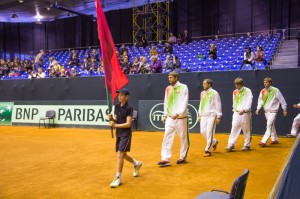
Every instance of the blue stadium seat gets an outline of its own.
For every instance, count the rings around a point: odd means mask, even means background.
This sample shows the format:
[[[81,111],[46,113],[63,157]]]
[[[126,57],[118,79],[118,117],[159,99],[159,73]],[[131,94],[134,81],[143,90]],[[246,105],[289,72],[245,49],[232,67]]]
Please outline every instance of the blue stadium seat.
[[[252,65],[248,64],[245,64],[242,69],[243,70],[253,70],[253,69]]]

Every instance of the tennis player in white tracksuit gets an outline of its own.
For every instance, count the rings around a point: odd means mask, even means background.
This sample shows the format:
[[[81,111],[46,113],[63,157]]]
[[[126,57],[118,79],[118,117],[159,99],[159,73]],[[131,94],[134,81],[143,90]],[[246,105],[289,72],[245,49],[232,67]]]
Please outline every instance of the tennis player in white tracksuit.
[[[241,150],[245,151],[250,149],[251,135],[251,109],[253,97],[251,90],[248,88],[244,87],[244,83],[242,78],[236,78],[234,82],[236,88],[233,92],[233,109],[232,126],[230,135],[228,141],[228,146],[225,148],[230,151],[234,149],[234,145],[241,131],[242,130],[244,134],[244,140],[245,138],[244,146]]]
[[[222,112],[221,107],[221,100],[219,95],[218,92],[213,89],[212,88],[212,80],[210,79],[205,79],[203,82],[203,87],[204,91],[201,92],[200,97],[200,103],[198,112],[200,125],[200,130],[202,135],[203,135],[207,142],[204,155],[206,157],[211,156],[211,148],[213,148],[213,152],[216,149],[218,142],[214,137],[215,132],[216,128],[216,124],[219,124],[221,121]]]
[[[291,134],[287,134],[287,137],[296,137],[299,131],[300,123],[300,113],[294,118],[291,130]],[[294,104],[293,107],[296,108],[300,108],[300,103],[298,104]]]
[[[160,166],[168,166],[171,164],[172,148],[175,133],[176,131],[178,135],[180,140],[180,158],[177,162],[177,164],[182,164],[186,163],[186,159],[189,146],[188,128],[187,124],[188,108],[188,87],[184,84],[183,84],[178,81],[179,75],[175,72],[170,72],[168,78],[169,76],[169,81],[171,85],[166,88],[164,102],[164,112],[163,121],[165,124],[165,131],[164,138],[162,143],[161,156],[161,161],[157,163]]]
[[[279,109],[280,103],[283,110],[283,115],[286,116],[287,114],[287,104],[284,98],[279,89],[272,86],[271,87],[272,82],[272,78],[265,78],[264,80],[264,84],[265,88],[261,90],[258,100],[258,103],[256,113],[258,115],[260,109],[263,107],[265,112],[265,116],[267,121],[266,131],[259,145],[263,147],[266,146],[266,142],[267,142],[270,136],[271,136],[271,143],[269,144],[278,144],[278,139],[275,128],[275,123],[276,117]]]

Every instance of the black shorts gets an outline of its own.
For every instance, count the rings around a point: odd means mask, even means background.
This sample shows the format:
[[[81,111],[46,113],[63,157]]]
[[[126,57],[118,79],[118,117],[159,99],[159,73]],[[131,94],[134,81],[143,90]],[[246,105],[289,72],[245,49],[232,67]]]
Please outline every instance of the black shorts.
[[[120,151],[123,152],[128,152],[130,151],[131,143],[131,136],[125,136],[121,137],[117,137],[116,144],[116,152]]]

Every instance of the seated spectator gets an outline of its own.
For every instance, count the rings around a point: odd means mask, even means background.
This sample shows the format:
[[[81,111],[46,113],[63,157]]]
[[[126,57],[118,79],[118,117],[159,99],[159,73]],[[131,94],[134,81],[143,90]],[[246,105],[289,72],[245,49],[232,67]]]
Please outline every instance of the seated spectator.
[[[30,61],[27,59],[25,59],[24,63],[24,67],[28,73],[29,70],[33,70],[33,68]]]
[[[162,64],[160,60],[158,60],[158,57],[153,55],[152,57],[151,55],[151,60],[152,62],[150,66],[151,68],[152,73],[162,73]]]
[[[173,48],[167,41],[166,46],[164,50],[164,53],[172,54],[173,52]]]
[[[256,63],[264,63],[266,56],[262,48],[263,47],[258,46],[257,49],[257,51],[254,56],[254,59]]]
[[[129,74],[130,73],[131,63],[129,61],[128,56],[125,56],[123,60],[123,64],[122,62],[121,67],[123,71],[125,74]]]
[[[177,56],[175,55],[173,55],[173,67],[174,71],[178,72],[177,73],[181,72],[181,63]]]
[[[254,54],[255,53],[251,52],[251,48],[250,47],[246,47],[246,52],[244,52],[244,59],[240,68],[241,70],[244,64],[248,64],[253,65],[254,61]]]
[[[71,71],[70,77],[78,77],[79,75],[75,68],[72,68]]]
[[[61,66],[60,66],[59,62],[56,62],[53,67],[55,70],[59,72],[61,70]]]
[[[65,68],[63,67],[62,66],[60,73],[60,77],[65,77],[63,78],[69,77],[69,76]]]
[[[0,64],[0,79],[4,76],[5,76],[4,68],[3,65]]]
[[[36,77],[36,73],[33,69],[32,71],[28,71],[29,75],[28,73],[28,79],[35,79]]]
[[[213,58],[215,60],[217,57],[217,49],[214,43],[211,43],[210,45],[209,54],[209,58]]]
[[[49,77],[52,78],[56,78],[60,76],[59,70],[58,72],[55,68],[56,67],[54,67],[50,69]]]
[[[11,69],[9,74],[7,75],[9,76],[16,77],[20,75],[20,71],[18,66],[16,65],[18,64],[14,64],[13,68]]]
[[[89,70],[92,76],[93,71],[97,71],[97,70],[99,66],[98,60],[97,62],[95,58],[96,57],[91,57],[90,67]]]
[[[4,64],[3,68],[4,76],[8,76],[10,72],[10,70],[7,64]]]
[[[90,54],[91,58],[93,58],[93,56],[98,63],[100,61],[99,56],[97,49],[93,49],[91,55]]]
[[[176,37],[174,36],[172,32],[170,32],[169,36],[168,43],[171,45],[175,44],[177,41]]]
[[[168,55],[167,54],[166,59],[163,63],[163,70],[164,68],[166,72],[172,72],[174,70],[173,66],[173,62],[170,58],[170,55]]]
[[[136,57],[135,56],[134,61],[130,68],[130,73],[128,74],[136,74],[140,64],[138,57]]]
[[[126,55],[128,55],[128,50],[125,46],[125,44],[122,44],[119,50],[121,56],[124,55],[125,50],[127,53]]]
[[[143,56],[141,56],[140,59],[141,60],[140,63],[139,68],[137,73],[140,74],[147,74],[151,72],[151,68],[149,63],[147,63],[147,58]]]
[[[89,71],[90,67],[90,63],[87,58],[84,58],[83,62],[81,66],[82,69],[86,71]]]
[[[101,64],[99,68],[98,66],[97,72],[99,76],[103,76],[104,74],[104,70],[103,63],[101,60]]]
[[[79,62],[79,60],[77,54],[73,54],[71,58],[68,63],[68,65],[72,67],[77,66],[78,66]]]
[[[150,50],[150,56],[158,56],[158,53],[156,49],[155,50],[155,46],[153,43]]]
[[[89,53],[86,53],[84,57],[85,58],[89,61],[90,61],[91,57]]]
[[[5,65],[6,63],[4,59],[0,59],[0,66],[4,67],[4,63]]]
[[[182,40],[183,43],[188,44],[191,40],[191,38],[189,34],[187,29],[185,29],[184,32]]]
[[[178,45],[180,45],[182,42],[182,35],[179,33],[176,39]]]
[[[42,67],[40,67],[39,66],[38,71],[36,74],[36,78],[46,78],[46,75],[43,71]]]

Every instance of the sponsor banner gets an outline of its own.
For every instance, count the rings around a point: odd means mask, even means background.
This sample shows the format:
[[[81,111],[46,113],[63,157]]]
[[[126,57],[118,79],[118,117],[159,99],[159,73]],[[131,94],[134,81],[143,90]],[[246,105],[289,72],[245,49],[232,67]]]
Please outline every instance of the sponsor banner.
[[[164,131],[165,127],[164,123],[162,121],[163,114],[163,110],[164,106],[163,101],[155,100],[140,100],[139,103],[139,119],[138,124],[140,129],[151,131]],[[189,113],[188,116],[188,121],[189,131],[192,132],[199,132],[198,113],[197,115],[198,110],[199,102],[198,100],[190,100],[188,106]]]
[[[0,102],[0,125],[12,125],[12,116],[14,104],[13,102]]]
[[[13,110],[12,119],[12,123],[23,123],[38,124],[41,117],[45,117],[47,110],[55,110],[56,115],[54,120],[55,124],[72,125],[88,125],[107,126],[108,124],[107,116],[108,112],[107,105],[15,105]]]

